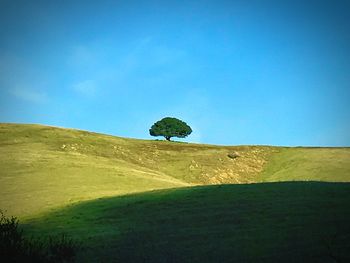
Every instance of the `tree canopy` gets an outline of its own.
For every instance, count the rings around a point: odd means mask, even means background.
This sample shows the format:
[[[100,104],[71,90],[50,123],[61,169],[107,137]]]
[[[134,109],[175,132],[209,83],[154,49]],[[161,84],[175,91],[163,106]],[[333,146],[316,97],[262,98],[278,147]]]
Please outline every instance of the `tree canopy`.
[[[184,122],[176,118],[170,117],[166,117],[162,119],[153,124],[150,130],[149,131],[151,136],[161,136],[165,137],[166,140],[170,141],[171,137],[176,137],[183,138],[187,136],[192,133],[192,131],[191,127]]]

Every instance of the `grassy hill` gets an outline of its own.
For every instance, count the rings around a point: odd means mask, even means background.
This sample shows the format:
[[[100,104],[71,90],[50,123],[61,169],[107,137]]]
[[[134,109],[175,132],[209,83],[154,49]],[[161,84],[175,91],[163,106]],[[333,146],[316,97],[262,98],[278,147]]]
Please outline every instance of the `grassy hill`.
[[[10,214],[25,216],[44,211],[51,208],[83,200],[89,200],[105,196],[112,196],[152,190],[202,184],[254,182],[271,154],[278,151],[278,148],[249,146],[235,147],[223,147],[207,145],[128,139],[83,131],[36,125],[0,124],[0,184],[2,195],[0,206]],[[227,154],[236,149],[241,156],[235,160],[228,158]]]
[[[339,183],[299,182],[271,183],[232,185],[201,186],[144,193],[88,201],[53,212],[39,218],[28,221],[26,227],[31,234],[58,233],[64,231],[75,238],[82,240],[85,246],[78,258],[78,262],[330,262],[350,262],[350,184]]]
[[[279,153],[270,158],[268,163],[260,176],[260,180],[268,182],[279,181],[316,181],[343,182],[350,182],[350,148],[305,148],[297,147],[295,148],[288,148],[280,149]]]
[[[23,222],[28,233],[41,236],[50,233],[65,232],[82,241],[86,250],[80,253],[79,261],[109,262],[112,258],[119,261],[146,262],[214,262],[222,261],[247,262],[299,262],[303,261],[332,262],[332,257],[339,261],[349,258],[349,252],[350,190],[348,183],[318,183],[309,181],[350,182],[350,148],[297,148],[262,146],[221,146],[123,138],[83,131],[38,125],[0,124],[0,208],[8,215],[15,215]],[[240,157],[233,159],[227,156],[236,151]],[[283,181],[304,181],[300,182],[280,183]],[[136,253],[139,257],[130,259]]]
[[[90,200],[101,197],[119,195],[152,190],[197,185],[299,180],[350,181],[350,148],[294,148],[259,146],[220,146],[159,141],[129,139],[83,131],[38,125],[8,124],[0,124],[0,184],[2,196],[0,203],[0,207],[17,216],[27,216],[60,206],[84,200]],[[235,151],[241,156],[233,160],[227,155]]]

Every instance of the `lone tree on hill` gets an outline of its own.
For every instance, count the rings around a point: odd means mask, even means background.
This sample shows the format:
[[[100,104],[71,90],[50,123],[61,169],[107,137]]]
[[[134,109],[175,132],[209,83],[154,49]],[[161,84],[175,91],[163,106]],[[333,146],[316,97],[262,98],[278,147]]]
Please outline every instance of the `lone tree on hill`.
[[[171,137],[176,137],[183,138],[191,134],[192,130],[190,126],[189,126],[184,122],[176,118],[168,117],[166,117],[158,121],[152,125],[151,129],[149,131],[151,136],[161,136],[165,137],[166,140],[170,141]]]

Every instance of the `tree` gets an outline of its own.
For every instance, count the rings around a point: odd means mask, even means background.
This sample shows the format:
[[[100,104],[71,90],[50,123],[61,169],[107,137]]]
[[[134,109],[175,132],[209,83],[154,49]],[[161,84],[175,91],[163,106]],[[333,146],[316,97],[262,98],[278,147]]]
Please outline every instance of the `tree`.
[[[176,118],[168,117],[166,117],[158,121],[152,125],[151,129],[149,131],[151,136],[161,136],[165,137],[166,140],[170,141],[171,137],[176,137],[183,138],[187,136],[192,133],[192,130],[190,126],[189,126],[184,122]]]

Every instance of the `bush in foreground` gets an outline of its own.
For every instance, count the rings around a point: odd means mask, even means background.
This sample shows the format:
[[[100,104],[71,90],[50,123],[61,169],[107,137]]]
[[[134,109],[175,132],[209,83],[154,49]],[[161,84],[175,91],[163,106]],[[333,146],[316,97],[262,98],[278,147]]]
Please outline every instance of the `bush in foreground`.
[[[18,228],[18,219],[14,217],[8,218],[0,210],[0,262],[35,262],[39,263],[44,262],[73,262],[79,245],[74,241],[64,235],[58,238],[50,237],[46,240],[42,240],[31,238],[32,239],[24,238],[23,231]]]

